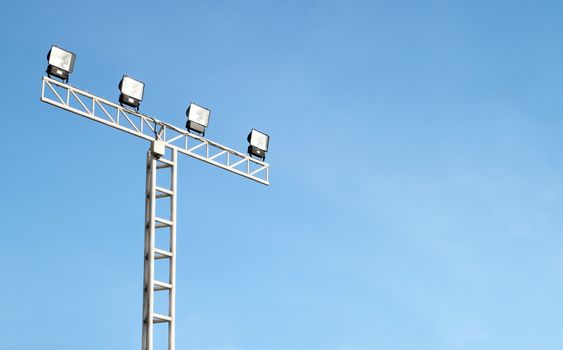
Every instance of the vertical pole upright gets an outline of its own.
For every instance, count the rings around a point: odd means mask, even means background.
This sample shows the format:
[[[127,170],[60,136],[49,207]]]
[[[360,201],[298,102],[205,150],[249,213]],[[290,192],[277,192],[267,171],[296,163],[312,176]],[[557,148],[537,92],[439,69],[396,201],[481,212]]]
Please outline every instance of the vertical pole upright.
[[[169,260],[169,275],[171,288],[169,292],[169,314],[171,319],[169,325],[169,350],[175,350],[175,300],[176,290],[175,286],[176,272],[176,218],[176,203],[177,199],[176,195],[177,191],[177,151],[175,148],[171,150],[172,154],[171,158],[173,165],[171,172],[170,187],[172,193],[170,206],[170,220],[172,223],[170,230],[170,246],[171,256]]]
[[[153,324],[154,286],[154,257],[155,223],[155,204],[156,198],[155,194],[156,180],[156,160],[150,149],[147,154],[145,204],[145,237],[144,260],[143,302],[142,350],[153,350]]]
[[[145,222],[144,274],[143,295],[143,307],[142,350],[154,350],[154,325],[158,323],[168,323],[168,350],[175,350],[175,310],[176,232],[176,201],[177,179],[177,150],[169,149],[171,153],[170,159],[165,159],[163,155],[154,155],[150,149],[147,155]],[[155,301],[154,292],[161,293],[168,292],[168,314],[163,314],[154,313]],[[168,280],[155,280],[155,261],[160,259],[168,259]],[[170,168],[169,188],[162,187],[157,181],[158,170]],[[167,229],[169,234],[169,246],[156,246],[156,234],[164,234]],[[156,206],[169,199],[168,217],[161,217],[167,213],[161,210],[157,211]]]

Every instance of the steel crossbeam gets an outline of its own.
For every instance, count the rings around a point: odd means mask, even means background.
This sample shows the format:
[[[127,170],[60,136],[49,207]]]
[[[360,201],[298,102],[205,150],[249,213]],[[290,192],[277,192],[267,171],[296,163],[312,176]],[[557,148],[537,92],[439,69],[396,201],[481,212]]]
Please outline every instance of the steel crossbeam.
[[[269,164],[261,161],[202,137],[197,136],[175,126],[129,109],[87,92],[48,77],[43,77],[41,101],[74,113],[95,121],[112,127],[149,141],[157,140],[164,142],[166,147],[177,150],[178,152],[205,162],[255,181],[265,185],[269,185]]]

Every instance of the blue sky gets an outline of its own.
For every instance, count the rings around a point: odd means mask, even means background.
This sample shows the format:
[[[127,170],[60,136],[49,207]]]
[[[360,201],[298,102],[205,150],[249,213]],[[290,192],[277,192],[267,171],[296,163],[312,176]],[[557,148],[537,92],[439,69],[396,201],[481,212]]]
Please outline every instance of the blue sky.
[[[185,123],[185,108],[191,100],[212,109],[208,138],[243,151],[251,127],[270,133],[271,187],[265,187],[192,159],[182,158],[179,166],[177,300],[177,349],[193,350],[562,349],[563,241],[563,98],[562,4],[555,1],[328,1],[183,1],[9,2],[0,14],[0,37],[2,41],[4,160],[0,177],[4,186],[0,209],[3,218],[0,302],[0,349],[139,349],[141,336],[144,162],[147,143],[38,101],[48,48],[54,43],[78,54],[71,84],[116,102],[120,77],[126,73],[147,83],[141,111],[179,126]]]

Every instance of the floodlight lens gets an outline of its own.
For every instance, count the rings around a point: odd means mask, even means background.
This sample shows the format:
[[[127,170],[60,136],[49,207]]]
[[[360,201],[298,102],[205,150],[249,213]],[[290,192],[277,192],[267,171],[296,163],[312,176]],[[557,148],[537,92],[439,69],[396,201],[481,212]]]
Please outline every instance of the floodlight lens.
[[[210,114],[210,110],[197,105],[193,103],[191,103],[188,108],[187,113],[188,120],[196,123],[204,127],[207,127],[208,125]]]
[[[144,92],[144,83],[131,78],[127,76],[123,76],[120,86],[120,90],[122,94],[129,96],[139,101],[142,101]]]
[[[269,136],[254,129],[253,129],[250,134],[249,141],[250,145],[262,150],[266,152],[268,149],[269,140]]]
[[[75,54],[71,52],[62,49],[58,47],[53,45],[49,53],[48,64],[63,70],[69,73],[72,73],[74,65],[75,58]]]

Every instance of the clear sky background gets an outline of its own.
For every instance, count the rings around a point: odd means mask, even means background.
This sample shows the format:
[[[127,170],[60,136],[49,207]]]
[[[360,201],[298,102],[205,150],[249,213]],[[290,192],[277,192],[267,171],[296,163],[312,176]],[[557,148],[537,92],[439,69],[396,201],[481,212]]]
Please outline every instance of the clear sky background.
[[[3,150],[1,212],[0,350],[140,349],[141,333],[145,142],[38,101],[49,47],[54,43],[78,54],[71,84],[114,101],[118,98],[117,84],[124,73],[147,83],[141,110],[178,126],[185,124],[185,109],[191,100],[213,110],[207,137],[243,152],[248,131],[253,127],[270,133],[271,187],[266,187],[184,156],[179,165],[177,300],[177,350],[346,350],[563,349],[563,3],[556,1],[327,1],[13,1],[4,3],[0,15]]]

